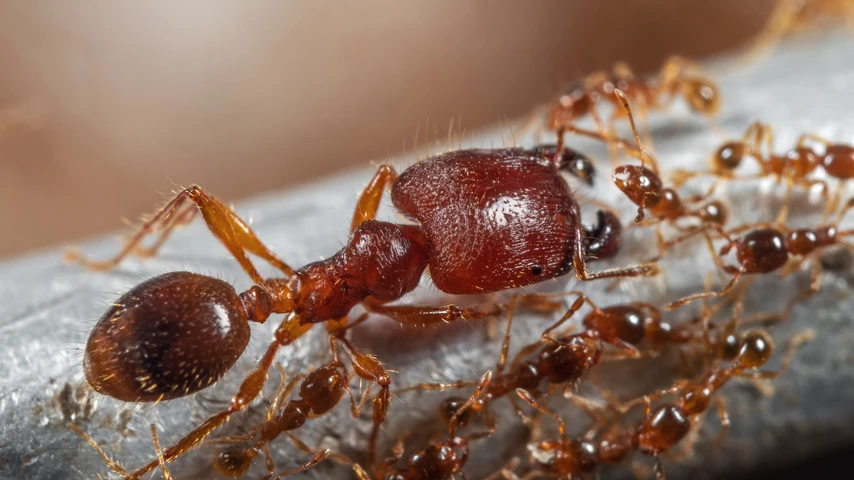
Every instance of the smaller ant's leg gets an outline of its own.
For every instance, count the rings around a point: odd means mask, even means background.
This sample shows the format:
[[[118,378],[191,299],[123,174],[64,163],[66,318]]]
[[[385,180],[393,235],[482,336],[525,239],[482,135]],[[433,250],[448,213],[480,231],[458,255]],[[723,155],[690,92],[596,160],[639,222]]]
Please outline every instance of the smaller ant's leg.
[[[69,428],[88,443],[98,454],[110,469],[112,470],[123,478],[129,478],[129,473],[114,460],[109,457],[106,453],[97,443],[94,439],[82,430],[74,423],[70,423]]]
[[[386,417],[390,402],[390,390],[391,378],[378,360],[373,356],[360,351],[345,338],[336,336],[335,340],[340,341],[350,355],[354,372],[361,378],[380,386],[380,393],[374,402],[373,411],[373,427],[369,439],[368,456],[369,464],[374,466],[379,429]]]
[[[328,458],[331,452],[327,449],[321,451],[316,453],[313,458],[304,464],[300,466],[284,471],[276,475],[273,480],[278,480],[283,477],[302,472],[314,467],[323,461]]]
[[[136,256],[142,258],[150,258],[155,256],[162,246],[171,235],[172,232],[192,222],[198,212],[194,205],[188,205],[183,211],[172,216],[167,223],[163,226],[162,231],[158,239],[148,247],[137,246],[132,253]]]
[[[590,302],[586,295],[579,292],[579,296],[561,318],[542,332],[541,339],[544,342],[555,344],[560,344],[559,340],[548,335],[553,331],[558,328],[571,318],[585,303],[589,303],[596,310],[596,306]],[[502,359],[505,357],[502,354]]]
[[[375,218],[384,192],[387,186],[394,183],[398,177],[396,170],[391,165],[381,165],[369,183],[362,192],[356,206],[351,224],[350,233],[353,233],[360,224],[367,220],[371,220]]]
[[[795,335],[789,342],[786,353],[781,362],[780,368],[773,371],[765,371],[747,372],[739,373],[738,376],[744,378],[768,380],[777,378],[783,375],[787,370],[798,348],[805,344],[815,340],[815,331],[811,329],[807,329]]]
[[[157,213],[143,225],[119,253],[111,259],[98,262],[89,260],[77,251],[68,251],[65,256],[66,261],[77,262],[92,270],[107,270],[115,267],[120,261],[133,252],[144,238],[172,222],[171,217],[179,212],[186,201],[194,202],[209,229],[223,244],[235,258],[255,283],[262,283],[263,279],[247,256],[246,252],[252,253],[262,258],[288,275],[293,274],[293,269],[281,260],[260,241],[248,225],[228,207],[214,197],[207,194],[198,186],[194,185],[181,191]]]
[[[665,305],[664,310],[674,310],[694,301],[700,299],[721,297],[730,291],[742,275],[744,273],[743,267],[738,269],[729,282],[720,290],[716,292],[706,292],[690,295]]]
[[[174,480],[167,468],[166,464],[160,445],[157,435],[155,425],[152,423],[150,426],[153,442],[156,452],[158,459],[159,465],[163,475],[163,480]]]
[[[723,441],[731,426],[731,422],[726,407],[726,399],[718,393],[716,402],[717,404],[717,410],[721,425],[721,430],[716,437],[715,444],[717,448],[721,448]]]
[[[518,295],[513,295],[508,306],[508,319],[506,324],[505,333],[500,353],[499,361],[496,367],[496,374],[500,375],[503,373],[506,363],[509,350],[511,334],[512,324],[516,303]]]
[[[807,133],[799,136],[796,145],[799,149],[805,146],[806,142],[810,141],[818,143],[826,147],[835,144],[830,140],[824,137],[814,134]]]
[[[788,216],[795,180],[792,174],[787,174],[785,177],[785,183],[786,189],[783,201],[775,221],[775,223],[781,224],[785,224]]]

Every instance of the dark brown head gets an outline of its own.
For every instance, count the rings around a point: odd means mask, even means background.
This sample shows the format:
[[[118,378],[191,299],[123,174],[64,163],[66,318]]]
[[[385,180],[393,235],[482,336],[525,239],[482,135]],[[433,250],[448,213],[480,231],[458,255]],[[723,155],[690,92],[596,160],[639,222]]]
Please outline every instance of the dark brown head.
[[[589,368],[598,363],[602,348],[598,334],[594,331],[588,331],[581,334],[560,338],[558,343],[548,345],[541,350],[539,357],[539,369],[551,383],[559,383],[576,382],[582,378]]]
[[[258,451],[254,449],[239,448],[223,452],[219,454],[214,462],[214,467],[219,473],[232,478],[239,478],[243,476],[252,464],[252,460],[257,456]]]
[[[588,329],[596,330],[605,341],[617,340],[634,345],[641,342],[645,337],[646,311],[633,305],[616,305],[589,312],[583,320],[584,326]]]
[[[316,415],[320,415],[330,410],[336,406],[344,395],[347,378],[337,366],[327,364],[316,369],[308,374],[300,385],[299,394],[302,399],[311,407],[312,412]]]
[[[455,473],[459,472],[465,462],[465,456],[459,456],[453,446],[444,443],[442,444],[433,444],[410,458],[408,467],[410,480],[436,480],[449,479]]]
[[[83,362],[86,379],[94,390],[117,399],[130,402],[143,402],[173,399],[194,393],[211,385],[224,375],[244,351],[250,336],[246,309],[232,286],[219,279],[187,272],[172,272],[155,277],[136,286],[120,297],[95,325],[87,342]]]
[[[660,202],[662,193],[662,183],[658,174],[648,168],[642,166],[628,165],[621,165],[616,168],[612,175],[612,179],[619,189],[634,203],[640,207],[647,208],[653,208]],[[639,209],[637,222],[643,219],[642,209]]]
[[[560,171],[566,172],[580,179],[590,186],[594,184],[594,178],[596,171],[595,167],[588,157],[568,147],[564,147],[558,156],[557,154],[557,145],[545,145],[538,148],[542,155],[554,159],[556,167]]]

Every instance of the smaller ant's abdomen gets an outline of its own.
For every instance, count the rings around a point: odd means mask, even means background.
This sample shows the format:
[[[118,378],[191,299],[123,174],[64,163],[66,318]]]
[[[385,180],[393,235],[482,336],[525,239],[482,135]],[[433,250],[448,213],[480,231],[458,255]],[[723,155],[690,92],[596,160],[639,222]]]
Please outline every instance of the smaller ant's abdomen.
[[[493,150],[463,150],[435,156],[405,170],[393,186],[391,195],[394,205],[404,214],[420,223],[430,245],[430,275],[435,285],[445,293],[458,294],[488,293],[532,284],[559,276],[572,270],[573,239],[576,227],[571,213],[578,208],[565,182],[548,159],[525,149],[497,149]]]
[[[845,179],[854,178],[854,147],[846,145],[831,145],[826,148],[823,160],[823,166],[827,173],[831,176],[838,179]]]
[[[250,332],[245,309],[233,287],[222,280],[187,272],[173,272],[155,277],[136,286],[120,297],[98,322],[91,333],[85,349],[84,370],[88,383],[98,392],[127,402],[143,402],[173,399],[194,393],[208,387],[222,377],[239,357],[248,343]]]
[[[294,293],[294,313],[301,316],[303,322],[310,323],[342,318],[355,306],[370,296],[381,301],[395,300],[416,288],[427,265],[428,243],[423,231],[417,226],[369,220],[364,222],[355,230],[348,243],[343,249],[327,259],[304,266],[291,277],[290,288]]]

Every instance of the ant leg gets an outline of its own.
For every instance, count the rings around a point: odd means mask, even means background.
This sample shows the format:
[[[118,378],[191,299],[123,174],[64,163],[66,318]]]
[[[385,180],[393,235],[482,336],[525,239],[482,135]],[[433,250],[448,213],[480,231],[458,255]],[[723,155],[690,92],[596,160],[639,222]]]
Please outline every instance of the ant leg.
[[[212,415],[203,423],[185,435],[165,451],[163,455],[166,462],[170,462],[200,443],[215,430],[227,422],[233,414],[245,409],[261,392],[280,346],[288,345],[307,332],[314,324],[300,325],[298,316],[290,316],[277,328],[274,334],[276,340],[270,344],[261,359],[240,385],[237,393],[231,399],[228,407]],[[130,477],[139,478],[143,475],[158,467],[158,461],[153,461],[137,470]]]
[[[367,311],[388,317],[404,325],[423,326],[439,323],[450,323],[458,319],[475,320],[501,314],[506,310],[506,306],[492,303],[477,304],[462,308],[453,304],[442,306],[403,305],[387,305],[372,299],[368,299],[363,304]]]
[[[374,402],[373,411],[373,426],[369,441],[368,456],[369,464],[373,466],[376,456],[376,446],[380,425],[385,421],[390,402],[390,390],[391,378],[378,360],[373,356],[360,351],[345,338],[336,336],[337,341],[341,342],[350,355],[354,372],[360,377],[370,382],[378,384],[381,388],[380,393]]]
[[[195,217],[198,211],[193,205],[188,205],[183,212],[173,215],[169,222],[163,226],[163,230],[158,238],[153,244],[148,247],[137,246],[133,251],[134,255],[141,258],[149,258],[154,257],[162,246],[170,236],[173,231],[190,223]]]
[[[579,280],[588,281],[604,278],[631,277],[646,276],[654,276],[660,274],[660,268],[658,264],[654,263],[648,263],[619,268],[608,269],[603,271],[592,273],[587,270],[586,262],[584,254],[586,247],[586,235],[584,230],[581,226],[581,221],[580,214],[577,208],[572,208],[569,214],[575,225],[575,232],[573,260],[576,276]]]
[[[815,336],[815,331],[811,329],[807,329],[794,336],[789,342],[786,353],[782,361],[779,369],[774,371],[765,371],[747,372],[739,373],[738,377],[768,380],[777,378],[783,375],[787,370],[798,348],[805,344],[814,340]]]
[[[381,165],[369,183],[362,192],[356,206],[351,224],[350,234],[363,222],[367,220],[371,220],[375,218],[382,198],[383,193],[388,185],[392,184],[398,179],[398,174],[392,166],[388,165]]]
[[[780,209],[776,218],[775,223],[781,224],[785,224],[787,219],[795,181],[794,177],[790,174],[786,174],[785,179],[786,189],[784,198]]]
[[[129,473],[114,460],[110,458],[102,448],[96,443],[94,439],[82,430],[74,423],[70,423],[69,428],[88,443],[95,449],[98,454],[111,470],[112,470],[123,478],[129,478]]]
[[[496,367],[496,374],[500,375],[503,373],[506,363],[509,350],[513,317],[513,316],[518,295],[513,295],[508,307],[508,318],[505,330],[505,333],[501,348],[499,361]]]
[[[263,279],[247,256],[247,252],[257,255],[288,275],[293,274],[293,269],[280,259],[262,243],[251,229],[243,220],[216,198],[205,193],[199,186],[194,185],[181,191],[159,211],[143,225],[119,253],[111,259],[103,261],[91,261],[77,251],[71,250],[65,253],[65,261],[70,262],[78,262],[90,270],[108,270],[115,267],[122,260],[133,252],[145,237],[169,224],[172,216],[188,201],[194,202],[209,229],[225,246],[256,284],[263,283]],[[171,221],[173,228],[175,222]]]
[[[835,143],[821,136],[814,134],[806,133],[799,136],[796,145],[799,148],[804,147],[807,141],[812,141],[820,144],[826,147],[834,144]]]
[[[700,299],[721,297],[730,291],[744,272],[743,266],[736,271],[736,272],[731,279],[722,289],[716,292],[706,292],[690,295],[679,299],[664,306],[664,310],[674,310],[694,301]]]
[[[726,399],[722,396],[718,395],[716,402],[718,415],[721,423],[721,430],[714,441],[717,448],[721,448],[724,439],[730,428],[731,423],[726,406]]]
[[[585,303],[589,303],[594,309],[598,309],[588,298],[587,296],[580,292],[578,292],[578,297],[560,319],[543,331],[541,335],[541,341],[554,344],[560,344],[559,340],[548,335],[570,319]],[[505,358],[502,351],[502,360]]]
[[[330,451],[326,449],[315,454],[313,458],[304,464],[300,466],[284,471],[276,475],[273,480],[278,480],[285,476],[291,475],[297,473],[299,473],[314,467],[329,457]]]
[[[173,480],[173,478],[167,469],[166,465],[157,435],[155,425],[152,423],[150,426],[153,442],[156,452],[158,459],[159,465],[161,469],[163,476],[164,480]]]
[[[517,395],[524,401],[540,412],[555,419],[558,424],[558,428],[561,439],[565,442],[567,440],[565,423],[558,415],[535,400],[531,394],[525,390],[517,387],[516,391]]]

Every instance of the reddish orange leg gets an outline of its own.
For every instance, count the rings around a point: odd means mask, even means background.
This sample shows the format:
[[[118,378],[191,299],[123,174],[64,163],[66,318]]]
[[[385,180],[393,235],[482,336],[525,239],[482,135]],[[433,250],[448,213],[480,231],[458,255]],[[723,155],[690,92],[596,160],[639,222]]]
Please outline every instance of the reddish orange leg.
[[[351,224],[351,233],[363,222],[367,220],[371,220],[375,218],[384,192],[387,186],[394,183],[399,175],[391,165],[381,165],[370,182],[365,188],[360,196],[356,206]]]
[[[188,201],[195,203],[206,224],[215,237],[221,241],[255,283],[263,283],[263,278],[248,258],[247,252],[257,255],[288,275],[293,274],[293,269],[266,247],[243,220],[216,198],[207,194],[199,186],[191,186],[180,192],[138,230],[116,256],[104,261],[91,261],[78,252],[71,250],[65,253],[65,261],[76,262],[91,270],[109,270],[118,265],[122,260],[136,251],[139,245],[148,235],[163,230],[162,236],[168,235],[170,231],[180,224],[181,217],[187,215],[181,208]]]

